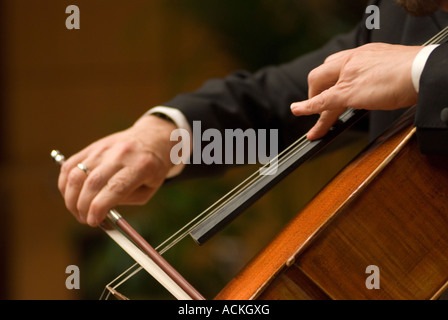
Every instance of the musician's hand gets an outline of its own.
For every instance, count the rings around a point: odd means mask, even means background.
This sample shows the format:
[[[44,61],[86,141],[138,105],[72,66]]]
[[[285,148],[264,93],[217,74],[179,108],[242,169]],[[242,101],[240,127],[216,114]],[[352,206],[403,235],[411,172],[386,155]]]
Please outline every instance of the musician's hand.
[[[322,65],[311,71],[308,77],[309,91],[309,99],[301,102],[295,102],[291,106],[292,113],[297,116],[315,114],[319,113],[320,117],[317,123],[307,134],[307,139],[314,140],[320,138],[325,135],[341,114],[348,108],[388,110],[411,106],[417,102],[417,93],[412,83],[411,71],[414,58],[422,47],[418,46],[412,46],[392,45],[380,43],[372,43],[353,49],[342,51],[328,57]]]
[[[58,182],[59,189],[64,197],[66,206],[81,223],[87,223],[92,226],[99,225],[109,210],[117,205],[132,204],[141,204],[146,203],[164,181],[167,173],[172,165],[170,158],[170,151],[173,144],[170,140],[170,134],[176,127],[172,123],[154,116],[143,116],[133,126],[125,130],[100,139],[68,159],[62,166]],[[83,164],[88,168],[88,174],[78,167],[79,162]]]

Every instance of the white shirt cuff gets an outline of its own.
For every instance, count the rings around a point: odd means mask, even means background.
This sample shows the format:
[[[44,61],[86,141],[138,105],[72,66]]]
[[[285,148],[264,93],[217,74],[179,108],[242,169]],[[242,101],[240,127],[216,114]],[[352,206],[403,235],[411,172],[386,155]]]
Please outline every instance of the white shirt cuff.
[[[414,59],[412,67],[412,79],[413,85],[417,93],[419,92],[419,86],[421,75],[425,66],[427,60],[432,52],[438,45],[439,44],[433,44],[431,45],[425,46],[425,47],[421,49]]]
[[[180,129],[184,129],[188,131],[190,137],[192,137],[192,131],[187,119],[181,111],[175,108],[162,106],[159,106],[152,108],[146,112],[143,116],[152,115],[150,114],[159,113],[163,114],[172,120],[175,125]],[[180,174],[184,168],[186,161],[190,156],[190,153],[182,156],[182,160],[180,164],[174,165],[169,171],[166,178],[171,178],[176,176]],[[182,147],[182,150],[187,150],[191,144]],[[185,144],[188,142],[182,140]]]

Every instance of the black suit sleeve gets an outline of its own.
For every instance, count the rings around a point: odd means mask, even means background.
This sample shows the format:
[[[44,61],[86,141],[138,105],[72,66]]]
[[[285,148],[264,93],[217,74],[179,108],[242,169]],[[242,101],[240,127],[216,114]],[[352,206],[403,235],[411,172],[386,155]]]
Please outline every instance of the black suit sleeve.
[[[310,71],[321,64],[329,54],[355,47],[366,42],[367,35],[362,21],[359,27],[349,33],[336,37],[322,48],[286,64],[267,67],[253,74],[243,71],[236,72],[223,79],[213,79],[208,81],[200,88],[194,92],[179,95],[162,105],[177,108],[183,112],[191,125],[193,121],[201,121],[201,131],[214,127],[223,133],[225,129],[278,129],[279,137],[279,151],[290,144],[307,131],[317,121],[317,115],[306,117],[294,117],[290,110],[290,103],[307,99],[308,92],[307,77]],[[187,165],[182,175],[184,177],[207,175],[225,169],[222,165],[217,168],[213,165]]]
[[[420,85],[415,122],[417,129],[417,136],[421,152],[427,154],[448,154],[448,42],[436,48],[429,57],[426,63],[420,79]]]

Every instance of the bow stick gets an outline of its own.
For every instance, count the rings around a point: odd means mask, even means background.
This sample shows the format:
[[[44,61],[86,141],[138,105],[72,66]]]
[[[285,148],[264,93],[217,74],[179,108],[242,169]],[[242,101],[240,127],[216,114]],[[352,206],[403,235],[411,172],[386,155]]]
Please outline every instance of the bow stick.
[[[180,300],[204,300],[205,298],[190,284],[150,245],[115,209],[111,209],[107,214],[106,218],[100,225],[101,229],[105,231],[110,237],[140,265],[170,292],[175,297]],[[65,158],[58,150],[52,150],[51,155],[55,162],[61,165],[65,162]]]

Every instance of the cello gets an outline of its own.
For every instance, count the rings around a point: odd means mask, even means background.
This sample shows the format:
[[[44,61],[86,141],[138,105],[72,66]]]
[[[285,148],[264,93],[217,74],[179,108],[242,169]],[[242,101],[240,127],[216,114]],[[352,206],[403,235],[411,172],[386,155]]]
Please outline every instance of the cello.
[[[411,113],[373,142],[299,212],[265,249],[260,253],[217,295],[216,299],[437,299],[448,286],[448,171],[447,158],[443,156],[424,156],[418,149]],[[379,287],[374,289],[369,288],[367,282],[369,274],[365,272],[369,266],[376,266],[379,273]]]

